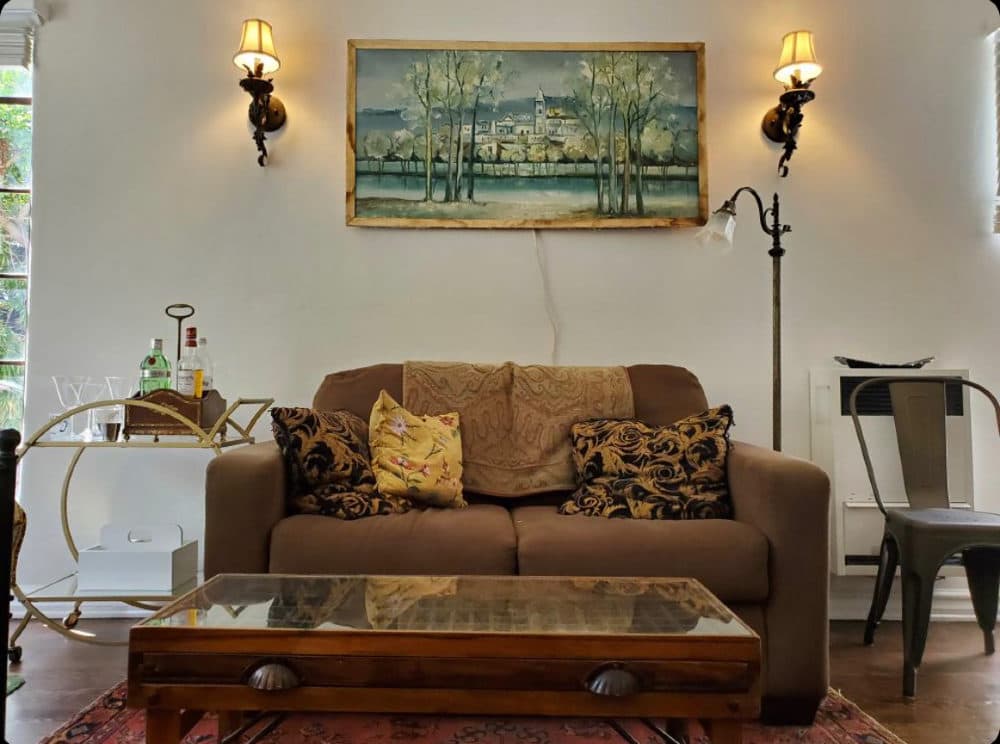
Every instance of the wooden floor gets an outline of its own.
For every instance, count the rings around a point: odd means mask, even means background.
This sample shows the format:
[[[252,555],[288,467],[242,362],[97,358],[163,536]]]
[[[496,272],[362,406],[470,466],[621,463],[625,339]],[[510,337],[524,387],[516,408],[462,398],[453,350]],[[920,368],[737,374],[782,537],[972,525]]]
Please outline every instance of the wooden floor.
[[[1000,653],[987,657],[984,652],[982,632],[975,623],[935,623],[931,625],[923,661],[917,677],[917,697],[913,702],[901,698],[902,636],[901,623],[884,623],[878,630],[874,647],[862,645],[863,622],[834,622],[831,634],[831,686],[837,689],[909,744],[991,744],[1000,730]]]
[[[861,646],[862,623],[834,622],[831,637],[832,685],[910,744],[990,744],[1000,728],[1000,652],[991,658],[983,655],[981,632],[973,623],[941,623],[932,625],[925,659],[918,678],[918,700],[908,703],[901,698],[901,631],[898,623],[886,623],[880,630],[874,648]],[[18,670],[28,682],[8,699],[8,741],[12,744],[25,744],[38,741],[109,687],[125,677],[126,657],[124,648],[96,647],[68,641],[43,627],[32,626],[23,639],[24,659]],[[82,622],[80,629],[125,636],[128,623],[124,620]]]

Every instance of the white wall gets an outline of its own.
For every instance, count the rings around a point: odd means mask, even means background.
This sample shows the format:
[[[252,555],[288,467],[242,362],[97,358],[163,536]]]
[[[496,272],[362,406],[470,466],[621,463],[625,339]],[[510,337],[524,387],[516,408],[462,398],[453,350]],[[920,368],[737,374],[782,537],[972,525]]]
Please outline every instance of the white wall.
[[[548,362],[550,339],[530,232],[399,231],[346,228],[344,224],[345,41],[348,37],[525,40],[705,40],[711,201],[715,206],[742,184],[782,191],[785,220],[793,225],[785,261],[786,451],[809,455],[807,370],[839,354],[893,360],[935,354],[943,367],[967,367],[985,384],[1000,389],[995,297],[1000,281],[1000,243],[989,231],[993,190],[992,49],[984,38],[997,13],[986,0],[951,3],[934,0],[756,0],[556,0],[498,11],[494,3],[460,0],[334,2],[319,0],[180,0],[159,4],[129,0],[61,0],[37,37],[35,222],[30,331],[28,429],[57,409],[50,374],[132,374],[151,335],[173,337],[162,307],[181,300],[198,306],[198,325],[214,344],[219,388],[229,395],[267,394],[286,404],[307,403],[324,372],[373,362],[419,358]],[[737,251],[727,257],[696,248],[692,231],[541,233],[563,336],[559,363],[672,362],[698,372],[713,401],[734,404],[739,439],[770,442],[770,247],[744,204]],[[108,519],[176,520],[198,533],[205,453],[88,453],[72,495],[72,516],[85,542]],[[818,83],[788,180],[776,179],[777,150],[761,140],[759,120],[781,91],[770,75],[784,30],[812,27],[826,71]],[[275,84],[290,113],[287,129],[273,141],[271,166],[259,169],[245,123],[247,101],[231,61],[243,17],[271,19],[283,65]],[[56,519],[63,453],[37,450],[26,459],[24,497],[31,525],[21,580],[37,583],[67,564]],[[985,506],[1000,507],[1000,469],[995,431],[983,409],[976,409],[976,473]]]

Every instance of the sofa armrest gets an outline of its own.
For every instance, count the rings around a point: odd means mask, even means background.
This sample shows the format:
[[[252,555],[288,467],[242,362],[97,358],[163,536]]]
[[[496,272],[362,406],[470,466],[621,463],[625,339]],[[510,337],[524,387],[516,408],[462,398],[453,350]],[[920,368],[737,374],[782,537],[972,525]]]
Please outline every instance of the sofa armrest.
[[[269,566],[269,545],[271,530],[286,514],[286,483],[284,463],[277,445],[272,441],[227,450],[210,462],[206,473],[204,571],[206,579],[220,573],[267,573]]]
[[[769,595],[765,610],[766,629],[764,714],[771,719],[811,718],[812,713],[796,716],[796,710],[814,707],[827,693],[829,677],[828,641],[829,629],[829,518],[830,484],[828,476],[812,463],[749,444],[734,443],[729,457],[728,472],[735,519],[756,527],[767,537],[769,544]],[[767,716],[769,706],[773,715]]]

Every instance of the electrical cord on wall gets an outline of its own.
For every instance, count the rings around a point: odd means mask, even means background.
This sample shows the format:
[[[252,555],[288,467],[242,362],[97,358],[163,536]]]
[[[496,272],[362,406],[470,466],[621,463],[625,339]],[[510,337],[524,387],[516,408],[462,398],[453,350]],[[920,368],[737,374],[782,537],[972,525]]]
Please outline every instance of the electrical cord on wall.
[[[539,229],[533,229],[534,243],[546,311],[552,331],[551,364],[556,365],[558,361],[559,326],[549,280],[544,253],[544,249],[539,237]]]

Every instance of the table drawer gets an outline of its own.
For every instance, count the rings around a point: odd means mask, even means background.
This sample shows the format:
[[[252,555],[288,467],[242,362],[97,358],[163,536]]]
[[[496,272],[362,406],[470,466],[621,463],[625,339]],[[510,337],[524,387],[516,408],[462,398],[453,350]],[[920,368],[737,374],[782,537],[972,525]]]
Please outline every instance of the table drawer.
[[[134,666],[134,682],[138,684],[196,684],[246,686],[253,673],[263,665],[272,664],[289,669],[296,687],[339,687],[579,691],[604,669],[613,666],[629,672],[635,679],[636,692],[670,692],[691,691],[736,692],[751,689],[757,676],[755,666],[744,662],[681,660],[631,660],[618,664],[611,658],[605,663],[592,660],[492,658],[460,658],[365,656],[304,656],[266,657],[238,654],[143,653]]]

